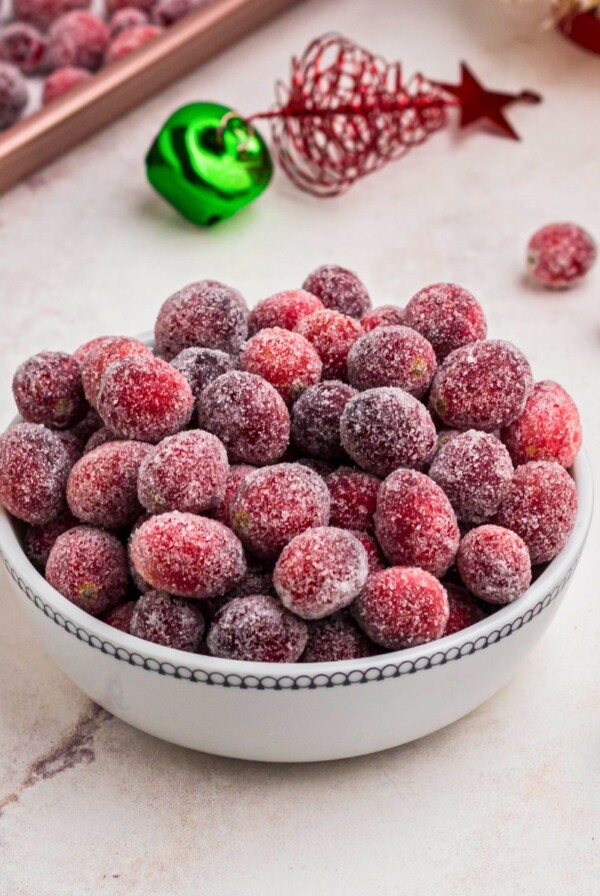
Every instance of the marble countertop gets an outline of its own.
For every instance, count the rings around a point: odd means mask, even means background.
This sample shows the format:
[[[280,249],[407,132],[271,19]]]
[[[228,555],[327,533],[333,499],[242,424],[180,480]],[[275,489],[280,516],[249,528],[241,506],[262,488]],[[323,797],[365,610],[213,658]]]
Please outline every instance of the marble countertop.
[[[377,0],[338,0],[308,0],[0,199],[0,412],[4,421],[13,413],[9,385],[16,363],[41,348],[70,349],[98,332],[134,333],[150,328],[162,299],[184,283],[207,276],[239,286],[251,302],[298,283],[317,264],[334,260],[358,270],[378,303],[403,302],[421,286],[437,280],[456,280],[471,289],[483,302],[493,335],[514,339],[528,354],[538,378],[557,378],[577,399],[582,410],[587,448],[600,475],[600,408],[597,391],[600,339],[600,267],[575,291],[553,295],[533,289],[523,279],[525,244],[532,230],[553,219],[572,219],[600,237],[598,178],[600,58],[583,53],[554,32],[538,29],[545,3],[525,5],[483,0]],[[570,592],[551,629],[510,686],[464,720],[418,742],[374,756],[310,766],[270,766],[201,755],[158,741],[97,710],[47,659],[0,577],[0,896],[62,896],[98,894],[137,896],[263,896],[268,893],[389,896],[407,893],[588,895],[600,888],[598,833],[600,801],[600,621],[594,560],[600,527],[597,520]],[[509,115],[524,139],[520,143],[449,129],[338,200],[317,201],[295,191],[281,175],[252,209],[210,231],[200,231],[175,216],[145,185],[142,158],[155,130],[178,104],[212,97],[248,112],[271,103],[273,81],[314,35],[335,28],[435,79],[454,81],[463,57],[489,86],[507,90],[538,89],[545,97],[541,107],[514,106]]]

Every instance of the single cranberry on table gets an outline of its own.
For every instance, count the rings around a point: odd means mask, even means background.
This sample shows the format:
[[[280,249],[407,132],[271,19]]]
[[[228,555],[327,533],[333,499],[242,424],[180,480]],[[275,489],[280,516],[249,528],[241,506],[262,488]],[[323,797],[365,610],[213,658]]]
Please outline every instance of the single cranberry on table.
[[[99,529],[86,526],[78,526],[67,531],[57,538],[50,552],[46,567],[46,578],[50,585],[80,608],[97,617],[121,601],[125,595],[129,579],[125,549],[115,536]]]
[[[563,289],[574,285],[586,275],[593,265],[597,256],[597,249],[595,241],[584,229],[572,223],[560,223],[545,225],[531,237],[527,249],[527,264],[531,277],[540,284],[550,289]]]
[[[63,68],[69,66],[74,66],[94,71],[101,67],[104,60],[104,55],[109,43],[109,32],[107,26],[96,14],[83,10],[74,10],[61,16],[51,25],[48,38],[47,55],[51,68]]]
[[[347,364],[348,379],[351,384],[362,391],[372,388],[391,386],[400,388],[418,398],[423,397],[429,388],[437,366],[435,354],[429,342],[417,332],[405,326],[387,326],[378,328],[360,337],[353,345],[348,355]]]
[[[453,351],[463,346],[487,338],[487,325],[485,315],[479,303],[470,292],[457,284],[449,283],[438,283],[426,287],[418,292],[409,302],[404,311],[404,325],[420,333],[432,346],[440,362]]]
[[[212,622],[207,637],[207,647],[211,655],[230,659],[259,662],[295,662],[299,660],[309,639],[306,623],[289,612],[274,598],[264,595],[253,595],[234,599],[219,610]]]
[[[51,352],[47,351],[34,355],[22,363],[17,369],[14,375],[12,385],[13,394],[20,414],[26,421],[43,424],[51,428],[66,429],[76,424],[86,414],[87,406],[84,396],[82,382],[81,364],[72,356],[62,352]]]
[[[192,390],[195,400],[198,400],[203,389],[223,374],[237,367],[231,355],[217,349],[190,347],[183,350],[169,363],[186,378]]]
[[[25,79],[17,67],[7,62],[0,62],[0,131],[10,127],[19,120],[28,102],[28,89]]]
[[[520,465],[533,460],[555,460],[567,469],[574,463],[582,443],[582,427],[577,406],[569,394],[558,383],[547,380],[536,383],[521,415],[502,430],[501,436],[515,464]]]
[[[86,69],[74,66],[66,66],[55,70],[45,79],[42,96],[42,104],[45,106],[64,95],[80,84],[89,80],[93,75]]]
[[[303,283],[302,288],[320,299],[325,307],[355,318],[362,318],[371,308],[371,299],[365,286],[355,273],[338,265],[323,265],[312,272]]]
[[[14,426],[0,436],[0,501],[13,516],[30,524],[42,525],[55,519],[65,508],[65,488],[72,464],[67,453],[58,436],[40,424],[22,423]]]
[[[152,356],[152,350],[139,340],[128,337],[102,337],[98,340],[94,340],[78,349],[82,356],[82,378],[84,393],[89,403],[94,407],[96,406],[102,379],[109,366],[117,361],[133,355],[141,355]]]
[[[278,327],[262,329],[244,345],[240,358],[240,370],[260,376],[274,387],[287,404],[292,404],[305,389],[318,383],[321,377],[323,366],[319,355],[310,342],[297,333]]]
[[[129,625],[129,633],[150,642],[183,651],[194,652],[203,636],[205,627],[204,617],[196,604],[188,599],[173,596],[161,591],[148,591],[135,602]]]
[[[160,26],[152,24],[145,24],[143,25],[136,25],[119,31],[118,34],[111,39],[106,50],[105,59],[105,63],[111,63],[123,58],[153,40],[163,32]]]
[[[324,619],[311,621],[308,625],[308,642],[300,660],[305,663],[335,662],[372,656],[380,651],[359,628],[347,612],[342,611]]]
[[[19,21],[8,24],[0,29],[0,59],[16,66],[26,75],[36,74],[42,65],[46,51],[46,40],[35,26]]]
[[[347,360],[349,352],[352,346],[363,333],[360,323],[351,317],[330,309],[324,309],[303,317],[296,326],[295,331],[305,338],[313,345],[321,359],[323,367],[322,376],[324,380],[336,379],[347,380]]]
[[[396,325],[404,325],[404,309],[398,306],[392,305],[382,305],[375,308],[363,316],[360,320],[361,325],[366,334],[377,328]]]
[[[330,524],[343,529],[373,531],[374,527],[374,515],[377,503],[377,496],[381,480],[370,474],[346,466],[342,466],[328,476],[326,482],[331,497]]]
[[[507,604],[519,597],[526,591],[531,582],[531,562],[528,549],[524,541],[514,531],[495,525],[485,525],[469,531],[461,541],[457,557],[457,565],[462,580],[471,593],[488,603],[499,604]]]
[[[338,380],[329,380],[309,387],[295,401],[291,411],[291,429],[292,441],[297,448],[322,460],[327,459],[342,458],[346,455],[341,443],[340,424],[342,413],[349,400],[359,393],[351,386]]]
[[[278,293],[263,300],[250,310],[248,322],[250,336],[254,335],[264,328],[280,327],[287,330],[294,330],[301,319],[318,310],[322,310],[324,306],[320,299],[302,289],[297,289]]]

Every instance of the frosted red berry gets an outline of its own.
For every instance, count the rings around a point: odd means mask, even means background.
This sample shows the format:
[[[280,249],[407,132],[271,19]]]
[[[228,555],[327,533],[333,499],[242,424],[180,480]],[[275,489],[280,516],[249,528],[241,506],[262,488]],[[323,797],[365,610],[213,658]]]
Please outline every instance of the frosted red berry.
[[[349,400],[358,394],[355,388],[338,380],[329,380],[309,387],[296,399],[291,412],[291,434],[294,445],[301,450],[320,459],[331,459],[344,457],[345,453],[341,445],[340,422],[343,411]]]
[[[51,25],[48,38],[47,54],[50,65],[54,68],[73,66],[95,71],[102,65],[109,40],[109,32],[105,23],[95,14],[82,10],[75,10],[61,16]]]
[[[169,27],[177,22],[194,9],[211,0],[157,0],[152,7],[152,21],[162,27]]]
[[[71,465],[67,452],[56,435],[40,424],[22,423],[14,426],[0,436],[0,502],[14,516],[28,523],[41,525],[50,522],[64,509],[64,492]]]
[[[311,272],[304,282],[302,288],[320,299],[325,307],[356,318],[362,318],[371,308],[371,301],[367,289],[357,275],[351,271],[338,265],[324,265]]]
[[[267,328],[279,327],[288,330],[294,330],[301,319],[318,310],[322,310],[324,306],[320,299],[304,290],[300,289],[278,293],[263,300],[250,310],[248,325],[250,337],[254,335],[261,330]]]
[[[222,498],[215,509],[214,514],[215,518],[227,526],[231,526],[231,504],[239,488],[248,475],[254,471],[256,467],[246,464],[239,464],[229,467]],[[253,593],[263,593],[258,590]]]
[[[46,43],[44,38],[35,26],[21,22],[13,22],[0,29],[0,59],[13,64],[25,74],[32,75],[38,71],[44,59],[46,48]]]
[[[145,24],[141,25],[136,25],[122,30],[115,36],[110,41],[106,50],[105,63],[111,63],[123,58],[156,38],[163,31],[160,26],[153,24]]]
[[[528,268],[533,279],[548,288],[561,289],[571,286],[584,277],[596,260],[597,248],[594,240],[583,228],[571,223],[555,223],[543,227],[532,236],[527,246],[527,260]]]
[[[85,523],[110,529],[116,529],[133,523],[143,511],[137,496],[137,482],[140,466],[151,450],[151,446],[144,443],[132,441],[117,441],[105,444],[84,455],[74,466],[68,479],[66,492],[68,505],[75,517]]]
[[[191,347],[182,350],[171,362],[172,366],[185,376],[197,401],[203,389],[221,375],[230,371],[236,366],[232,357],[226,353],[215,349]]]
[[[131,620],[137,601],[133,600],[118,605],[102,616],[102,621],[116,629],[125,633],[129,633]]]
[[[311,343],[295,332],[276,327],[261,330],[246,343],[240,357],[240,368],[244,371],[260,376],[275,388],[287,404],[291,404],[305,389],[319,382],[323,367],[319,355]]]
[[[437,579],[423,569],[397,566],[380,572],[370,577],[353,607],[353,614],[359,625],[372,641],[392,650],[414,647],[440,638],[444,633],[449,613],[448,601],[445,589]]]
[[[364,548],[351,532],[339,528],[323,526],[309,529],[296,536],[283,549],[274,568],[273,582],[278,595],[284,606],[301,618],[313,620],[323,618],[350,605],[360,592],[366,581],[369,573],[368,557]]]
[[[44,106],[64,95],[80,84],[89,80],[92,76],[90,72],[86,69],[73,66],[67,66],[62,68],[58,68],[47,77],[44,83],[42,98],[42,103]]]
[[[155,0],[107,0],[107,11],[109,15],[113,15],[116,11],[127,8],[134,8],[142,11],[149,15],[154,4]]]
[[[225,445],[230,462],[250,464],[260,466],[273,463],[283,455],[289,445],[290,419],[288,409],[278,392],[259,376],[240,371],[232,371],[221,376],[203,390],[198,403],[198,416],[200,427],[216,435]]]
[[[508,449],[516,466],[532,460],[555,460],[566,468],[570,467],[574,462],[582,443],[582,428],[577,406],[569,394],[558,383],[547,380],[536,383],[521,415],[502,431],[502,438]]]
[[[13,7],[15,18],[24,22],[28,22],[44,31],[59,17],[71,11],[78,9],[87,9],[90,5],[90,0],[13,0]]]
[[[295,331],[301,335],[313,345],[320,357],[323,364],[322,379],[347,379],[347,373],[346,369],[348,354],[352,346],[363,333],[360,323],[352,318],[337,311],[329,309],[314,312],[302,318],[297,325]]]
[[[509,424],[520,415],[533,388],[533,377],[529,363],[520,350],[511,343],[501,340],[484,340],[460,348],[451,353],[439,366],[433,380],[430,396],[430,406],[447,426],[462,429],[476,429],[486,431],[494,431]]]
[[[508,451],[501,441],[491,434],[469,429],[449,439],[437,451],[429,470],[429,475],[443,490],[449,499],[458,518],[464,522],[479,523],[488,519],[496,512],[509,488],[513,473],[513,465]]]
[[[99,529],[86,526],[79,526],[64,533],[57,538],[52,548],[47,562],[45,576],[50,585],[80,608],[94,616],[98,616],[124,599],[128,583],[128,573],[125,549],[116,537]]]
[[[95,409],[89,408],[82,420],[75,425],[70,431],[74,435],[85,445],[93,433],[102,427],[102,421]]]
[[[55,519],[42,525],[34,525],[28,527],[23,538],[23,548],[27,557],[34,566],[43,571],[46,565],[50,551],[59,535],[60,535],[79,524],[69,511],[64,511]]]
[[[326,484],[319,475],[306,467],[296,464],[283,463],[258,470],[250,474],[244,479],[231,504],[231,517],[232,527],[248,550],[259,557],[274,558],[291,539],[310,527],[326,526],[329,520],[330,498]]]
[[[444,583],[446,589],[449,607],[449,615],[444,634],[446,636],[454,634],[477,623],[486,617],[486,612],[467,590],[456,585]]]
[[[129,572],[131,579],[136,590],[141,594],[145,593],[150,590],[153,590],[151,585],[139,574],[133,563],[131,555],[131,550],[132,540],[135,533],[141,526],[145,522],[151,518],[151,514],[143,513],[136,521],[130,531],[126,547]]]
[[[205,623],[200,609],[192,602],[186,599],[172,596],[162,591],[148,591],[137,600],[130,620],[129,633],[134,636],[159,645],[190,652],[194,652],[204,633]]]
[[[155,338],[158,351],[170,360],[187,347],[203,347],[217,349],[233,355],[238,353],[247,336],[248,328],[248,310],[242,295],[235,289],[213,280],[206,280],[188,285],[166,299],[159,312],[155,327]]]
[[[222,443],[212,434],[196,430],[190,430],[166,438],[149,452],[140,465],[137,490],[140,503],[151,513],[161,513],[175,510],[200,514],[214,509],[222,499],[226,485],[229,469],[227,454]]]
[[[196,598],[208,598],[223,595],[233,587],[244,575],[246,567],[242,545],[233,532],[219,522],[192,514],[175,511],[154,516],[140,525],[132,535],[130,553],[134,567],[144,580],[157,590],[163,590],[178,596]]]
[[[439,360],[443,359],[453,351],[463,346],[487,338],[487,325],[485,315],[478,301],[470,292],[457,284],[449,283],[436,283],[421,290],[410,300],[404,311],[404,324],[420,333],[432,346]]]
[[[73,353],[73,357],[81,363],[85,361],[89,354],[96,349],[121,337],[103,335],[91,339],[80,345]]]
[[[377,652],[376,648],[354,622],[348,613],[340,612],[331,617],[310,622],[308,626],[308,641],[302,657],[302,662],[309,663],[317,663],[341,661],[361,658],[370,656]]]
[[[331,497],[330,525],[346,529],[352,529],[370,531],[374,530],[374,517],[377,501],[377,496],[381,480],[370,474],[348,467],[342,466],[328,476],[326,482]]]
[[[26,82],[21,73],[16,67],[7,62],[0,62],[0,130],[10,127],[18,121],[28,102],[28,91]]]
[[[65,429],[74,425],[84,416],[87,406],[83,392],[80,363],[70,355],[62,352],[41,352],[22,363],[17,369],[14,375],[12,385],[13,394],[19,411],[23,418],[29,422],[41,423],[51,428]]]
[[[342,445],[354,461],[364,469],[376,475],[385,476],[399,467],[420,467],[430,455],[436,443],[436,430],[428,410],[416,399],[401,389],[390,387],[382,387],[365,391],[349,401],[343,412],[340,427]]]
[[[369,570],[370,575],[386,567],[386,563],[380,548],[374,536],[367,532],[356,530],[350,530],[354,536],[363,546],[367,554]]]
[[[448,499],[440,487],[424,474],[411,470],[397,470],[383,482],[379,489],[375,519],[376,536],[389,563],[405,566],[418,566],[437,577],[443,576],[455,560],[459,542],[459,530],[455,514]]]
[[[575,483],[563,467],[552,461],[533,461],[517,467],[506,495],[493,521],[497,525],[510,529],[519,535],[527,545],[533,566],[553,559],[565,545],[575,523],[578,501]]]
[[[117,10],[109,17],[108,24],[111,39],[114,38],[123,31],[133,27],[146,25],[148,22],[148,16],[146,12],[133,6],[126,6]]]
[[[462,580],[471,593],[487,602],[495,604],[507,604],[519,597],[527,590],[531,581],[531,562],[526,544],[514,531],[494,525],[485,525],[469,531],[462,539],[457,557],[457,565]]]
[[[82,456],[84,446],[82,440],[73,432],[69,430],[56,430],[55,432],[61,443],[65,449],[69,458],[71,465],[74,465]]]
[[[133,355],[111,364],[103,376],[98,397],[98,410],[105,424],[119,435],[132,439],[156,443],[181,430],[189,423],[194,409],[194,398],[186,378],[166,362],[150,355]]]
[[[383,305],[377,307],[370,311],[361,318],[360,323],[365,333],[370,332],[377,328],[404,324],[404,309],[398,306],[390,305]]]
[[[109,442],[119,441],[123,439],[123,437],[119,436],[107,427],[103,426],[92,434],[86,443],[84,449],[84,454],[87,454],[96,448]]]
[[[262,594],[233,599],[218,611],[212,623],[207,636],[207,644],[210,655],[237,660],[259,662],[298,662],[305,648],[308,637],[306,623],[292,615],[274,598]]]
[[[92,406],[96,406],[101,383],[104,374],[110,365],[132,355],[152,355],[151,349],[139,340],[127,337],[102,337],[95,345],[87,344],[81,347],[78,351],[83,354],[82,369],[82,379],[85,396]]]
[[[224,601],[256,594],[276,596],[272,578],[272,570],[269,565],[264,566],[263,561],[261,561],[249,555],[246,557],[247,565],[247,569],[245,574],[241,580],[227,593],[223,599]]]
[[[293,459],[293,462],[306,467],[314,471],[325,480],[336,468],[336,466],[333,461],[325,460],[314,457],[301,458]]]
[[[359,338],[353,345],[348,355],[347,364],[348,379],[351,384],[360,390],[386,386],[392,386],[400,388],[419,398],[425,394],[429,387],[437,366],[435,354],[431,345],[417,332],[404,326],[387,326],[377,328]]]

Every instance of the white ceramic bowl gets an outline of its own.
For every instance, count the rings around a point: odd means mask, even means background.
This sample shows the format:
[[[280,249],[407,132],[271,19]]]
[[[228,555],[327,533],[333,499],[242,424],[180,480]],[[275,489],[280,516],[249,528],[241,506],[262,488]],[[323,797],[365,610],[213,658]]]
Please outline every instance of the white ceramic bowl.
[[[567,545],[522,597],[466,630],[424,646],[371,658],[322,664],[273,664],[242,662],[197,655],[158,646],[119,631],[80,610],[50,586],[26,559],[10,516],[0,507],[0,553],[14,585],[13,591],[26,610],[45,650],[66,675],[93,700],[129,724],[173,743],[215,754],[254,760],[288,762],[337,759],[378,751],[414,740],[454,722],[482,703],[508,682],[553,619],[578,562],[589,529],[593,503],[593,485],[589,461],[581,454],[573,468],[580,502],[576,523]]]

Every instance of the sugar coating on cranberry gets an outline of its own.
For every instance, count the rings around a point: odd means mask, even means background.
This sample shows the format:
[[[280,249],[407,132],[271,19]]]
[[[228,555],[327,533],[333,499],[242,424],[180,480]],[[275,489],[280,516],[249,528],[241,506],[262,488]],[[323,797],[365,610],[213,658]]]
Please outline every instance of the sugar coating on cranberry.
[[[239,488],[248,475],[258,468],[247,464],[237,464],[229,467],[222,497],[214,511],[214,518],[226,525],[231,527],[231,504]],[[263,593],[260,590],[253,593]]]
[[[371,575],[353,607],[353,614],[359,625],[372,641],[392,650],[414,647],[440,638],[444,633],[449,613],[448,601],[445,589],[437,579],[423,569],[412,567],[396,566]]]
[[[375,308],[363,316],[360,321],[362,327],[366,334],[377,328],[404,324],[404,309],[398,306],[392,305],[383,305]]]
[[[187,380],[197,401],[202,390],[220,376],[230,371],[236,366],[232,357],[226,353],[216,349],[192,347],[182,350],[171,362],[172,366],[180,372]]]
[[[217,349],[233,355],[238,353],[248,334],[248,311],[245,300],[237,290],[213,280],[205,280],[188,285],[166,299],[159,312],[155,327],[155,338],[158,351],[170,360],[186,347],[201,347]]]
[[[169,437],[150,450],[140,466],[137,486],[139,501],[151,514],[175,510],[200,514],[216,508],[223,497],[229,470],[229,464],[224,446],[213,434],[192,429]]]
[[[0,502],[15,517],[31,524],[41,525],[50,522],[64,509],[64,492],[71,465],[67,452],[57,436],[40,424],[23,423],[14,426],[0,436]]]
[[[381,480],[370,474],[348,467],[341,466],[328,477],[326,483],[331,497],[330,525],[346,529],[352,529],[370,531],[374,530],[374,517],[377,501],[377,496]]]
[[[265,565],[263,562],[249,555],[246,557],[247,567],[246,572],[242,579],[223,597],[224,601],[256,594],[276,596],[276,592],[273,584],[272,571],[269,564]]]
[[[47,51],[49,61],[53,68],[63,68],[69,66],[74,66],[94,71],[102,65],[109,40],[109,32],[105,23],[95,14],[81,10],[74,10],[59,17],[50,27]]]
[[[471,593],[487,602],[495,604],[507,604],[519,597],[526,591],[531,582],[531,561],[526,544],[514,531],[495,525],[484,525],[469,531],[461,541],[457,557],[457,565],[462,580]]]
[[[433,349],[426,339],[417,332],[404,326],[388,326],[377,328],[359,338],[353,345],[349,353],[347,363],[348,379],[351,384],[360,390],[386,386],[392,386],[400,388],[419,398],[423,396],[428,389],[436,369],[437,363]]]
[[[32,24],[44,31],[58,18],[66,13],[78,9],[87,9],[90,5],[90,0],[13,0],[13,7],[15,18]]]
[[[371,299],[365,286],[356,274],[349,270],[337,265],[323,265],[315,270],[308,276],[303,284],[302,288],[320,299],[325,307],[355,318],[362,318],[371,309]]]
[[[82,344],[72,353],[74,358],[83,364],[90,353],[96,349],[121,337],[103,335],[91,339]]]
[[[456,585],[444,583],[446,589],[449,607],[449,614],[444,636],[454,634],[477,623],[486,617],[486,612],[466,589]]]
[[[463,346],[487,338],[487,325],[485,315],[478,301],[470,292],[457,284],[449,283],[437,283],[421,289],[409,302],[404,311],[404,324],[423,335],[432,346],[440,361],[453,351]]]
[[[350,605],[357,596],[367,580],[369,572],[368,557],[362,544],[349,532],[343,529],[323,526],[309,529],[296,536],[283,549],[275,566],[273,581],[276,591],[284,606],[303,619],[321,619]]]
[[[230,462],[250,464],[260,466],[273,463],[283,455],[289,443],[290,425],[289,413],[284,401],[276,390],[259,376],[241,371],[232,371],[221,376],[203,390],[198,403],[198,415],[200,427],[216,435],[226,447]]]
[[[118,605],[106,613],[101,617],[103,622],[125,633],[129,633],[130,629],[131,620],[137,601],[133,600]]]
[[[349,401],[343,412],[340,427],[342,445],[354,461],[365,470],[379,476],[385,476],[399,467],[420,467],[431,453],[436,443],[436,430],[430,415],[425,407],[415,398],[399,388],[391,387],[380,387],[363,392]]]
[[[379,571],[387,566],[380,548],[376,540],[373,535],[367,532],[356,530],[350,530],[354,536],[363,546],[367,554],[369,570],[369,575]]]
[[[596,259],[597,249],[594,239],[583,228],[571,223],[555,223],[543,227],[532,236],[527,246],[527,263],[529,271],[534,280],[548,288],[563,289],[576,283],[589,271]]]
[[[208,598],[223,595],[233,587],[244,575],[246,567],[242,545],[232,531],[217,521],[187,513],[175,511],[154,516],[140,525],[132,535],[130,554],[135,569],[152,587],[178,596],[196,598]]]
[[[102,337],[96,345],[85,345],[78,350],[83,353],[82,379],[85,396],[91,405],[95,407],[97,403],[98,395],[104,374],[110,365],[131,355],[152,355],[151,349],[138,340],[127,337]]]
[[[320,299],[304,290],[300,289],[278,293],[263,300],[250,310],[248,323],[250,337],[263,329],[277,327],[292,331],[301,319],[318,310],[322,310],[324,306]]]
[[[569,394],[558,383],[547,380],[536,383],[521,415],[502,431],[502,438],[516,466],[532,460],[555,460],[567,469],[574,463],[582,443],[582,428],[577,406]]]
[[[14,66],[7,62],[0,62],[0,130],[6,129],[18,121],[27,104],[28,98],[28,92],[27,85],[20,71]]]
[[[383,551],[390,563],[406,566],[418,566],[437,577],[443,576],[455,560],[459,544],[459,529],[455,514],[448,499],[440,487],[424,474],[411,470],[397,470],[383,482],[379,489],[375,519],[375,532]]]
[[[80,363],[70,355],[62,352],[48,352],[39,353],[29,358],[18,367],[13,377],[12,390],[19,412],[27,422],[41,423],[51,428],[64,429],[74,425],[85,413],[87,407],[83,392]]]
[[[117,441],[105,444],[84,455],[72,468],[67,484],[67,501],[72,514],[84,523],[111,529],[115,529],[133,523],[143,511],[137,496],[137,480],[140,466],[151,450],[151,446],[141,442],[129,441]]]
[[[129,573],[136,590],[141,594],[145,593],[150,590],[153,590],[151,585],[139,574],[133,563],[131,555],[131,547],[133,536],[143,523],[151,518],[151,514],[143,513],[136,521],[130,531],[126,547]]]
[[[84,454],[87,454],[96,448],[109,442],[124,440],[122,436],[115,434],[109,427],[103,426],[92,434],[86,443],[84,449]]]
[[[86,69],[74,66],[65,66],[67,67],[58,68],[47,77],[44,83],[42,98],[42,103],[44,106],[64,95],[80,84],[89,80],[92,76],[90,72]]]
[[[45,575],[50,585],[80,608],[97,617],[122,600],[126,592],[128,583],[128,573],[125,549],[116,537],[99,529],[86,526],[78,526],[67,531],[56,539],[48,558]]]
[[[533,377],[529,363],[520,350],[511,343],[503,340],[482,340],[455,350],[439,366],[433,380],[430,396],[430,406],[447,426],[462,429],[476,429],[486,431],[493,431],[508,425],[520,415],[533,388]]]
[[[117,10],[109,17],[108,24],[111,39],[123,31],[132,27],[144,25],[148,24],[148,16],[146,12],[133,6],[127,6]]]
[[[106,6],[108,14],[112,15],[115,11],[127,8],[133,8],[144,11],[145,13],[149,15],[154,4],[155,0],[107,0]]]
[[[330,509],[330,497],[326,484],[319,475],[306,467],[296,464],[284,463],[257,470],[244,479],[231,504],[231,519],[233,528],[248,550],[260,557],[269,558],[277,557],[283,547],[297,535],[309,528],[328,525]]]
[[[0,29],[0,60],[14,64],[25,74],[31,75],[37,72],[44,58],[46,49],[46,43],[44,38],[35,26],[21,22],[13,22]]]
[[[307,467],[315,472],[325,480],[336,468],[336,466],[333,461],[329,461],[314,457],[301,458],[303,457],[294,460],[293,462]]]
[[[83,442],[75,433],[69,430],[56,430],[55,433],[66,451],[71,465],[74,465],[81,457],[83,453]]]
[[[305,316],[298,323],[295,330],[312,344],[321,358],[323,368],[322,375],[323,379],[347,379],[347,362],[348,354],[352,346],[363,333],[360,323],[352,318],[337,311],[329,309],[325,309]]]
[[[219,610],[212,623],[207,636],[207,646],[211,655],[236,660],[260,662],[295,662],[299,660],[305,648],[308,638],[307,624],[289,612],[274,598],[263,595],[253,595],[232,600]]]
[[[28,527],[23,538],[23,549],[27,557],[34,566],[43,571],[46,565],[50,551],[59,535],[60,535],[79,524],[69,511],[64,511],[55,519],[42,525],[34,525]]]
[[[98,410],[105,424],[119,435],[155,443],[183,429],[190,421],[194,408],[194,398],[188,382],[182,374],[165,361],[150,355],[133,355],[111,364],[103,376],[98,397]]]
[[[75,425],[70,431],[74,435],[85,445],[93,433],[102,427],[102,420],[94,409],[90,408],[86,413],[82,420]]]
[[[519,535],[527,545],[533,566],[553,559],[565,545],[574,526],[577,512],[578,502],[576,486],[566,470],[554,461],[533,461],[517,467],[506,495],[493,521],[497,525],[510,529]]]
[[[437,451],[429,470],[429,475],[443,490],[449,499],[458,518],[463,522],[478,523],[487,520],[496,512],[509,488],[513,473],[513,465],[508,451],[501,441],[491,434],[473,430],[469,430],[449,439]]]
[[[140,25],[135,25],[124,29],[111,39],[106,51],[105,60],[107,64],[123,58],[154,39],[162,32],[162,28],[158,25],[154,24],[144,24]]]
[[[152,21],[157,24],[163,27],[168,27],[176,23],[191,11],[199,6],[204,5],[211,0],[157,0],[152,7]]]
[[[310,622],[308,626],[308,641],[302,657],[302,662],[309,663],[317,663],[349,660],[370,656],[377,652],[374,646],[366,636],[357,626],[347,612],[342,611],[330,617]]]
[[[291,434],[294,445],[301,450],[320,459],[342,458],[345,453],[341,445],[340,422],[343,411],[349,400],[359,393],[351,386],[338,380],[329,380],[309,387],[296,399],[291,412]]]
[[[190,600],[170,595],[165,592],[153,590],[143,594],[135,604],[129,626],[129,633],[134,636],[156,644],[193,653],[204,633],[205,623],[200,609]]]
[[[240,357],[240,368],[244,371],[260,376],[272,385],[278,392],[286,403],[290,404],[307,388],[319,382],[323,367],[319,355],[311,343],[297,333],[277,327],[261,330],[246,343]]]

